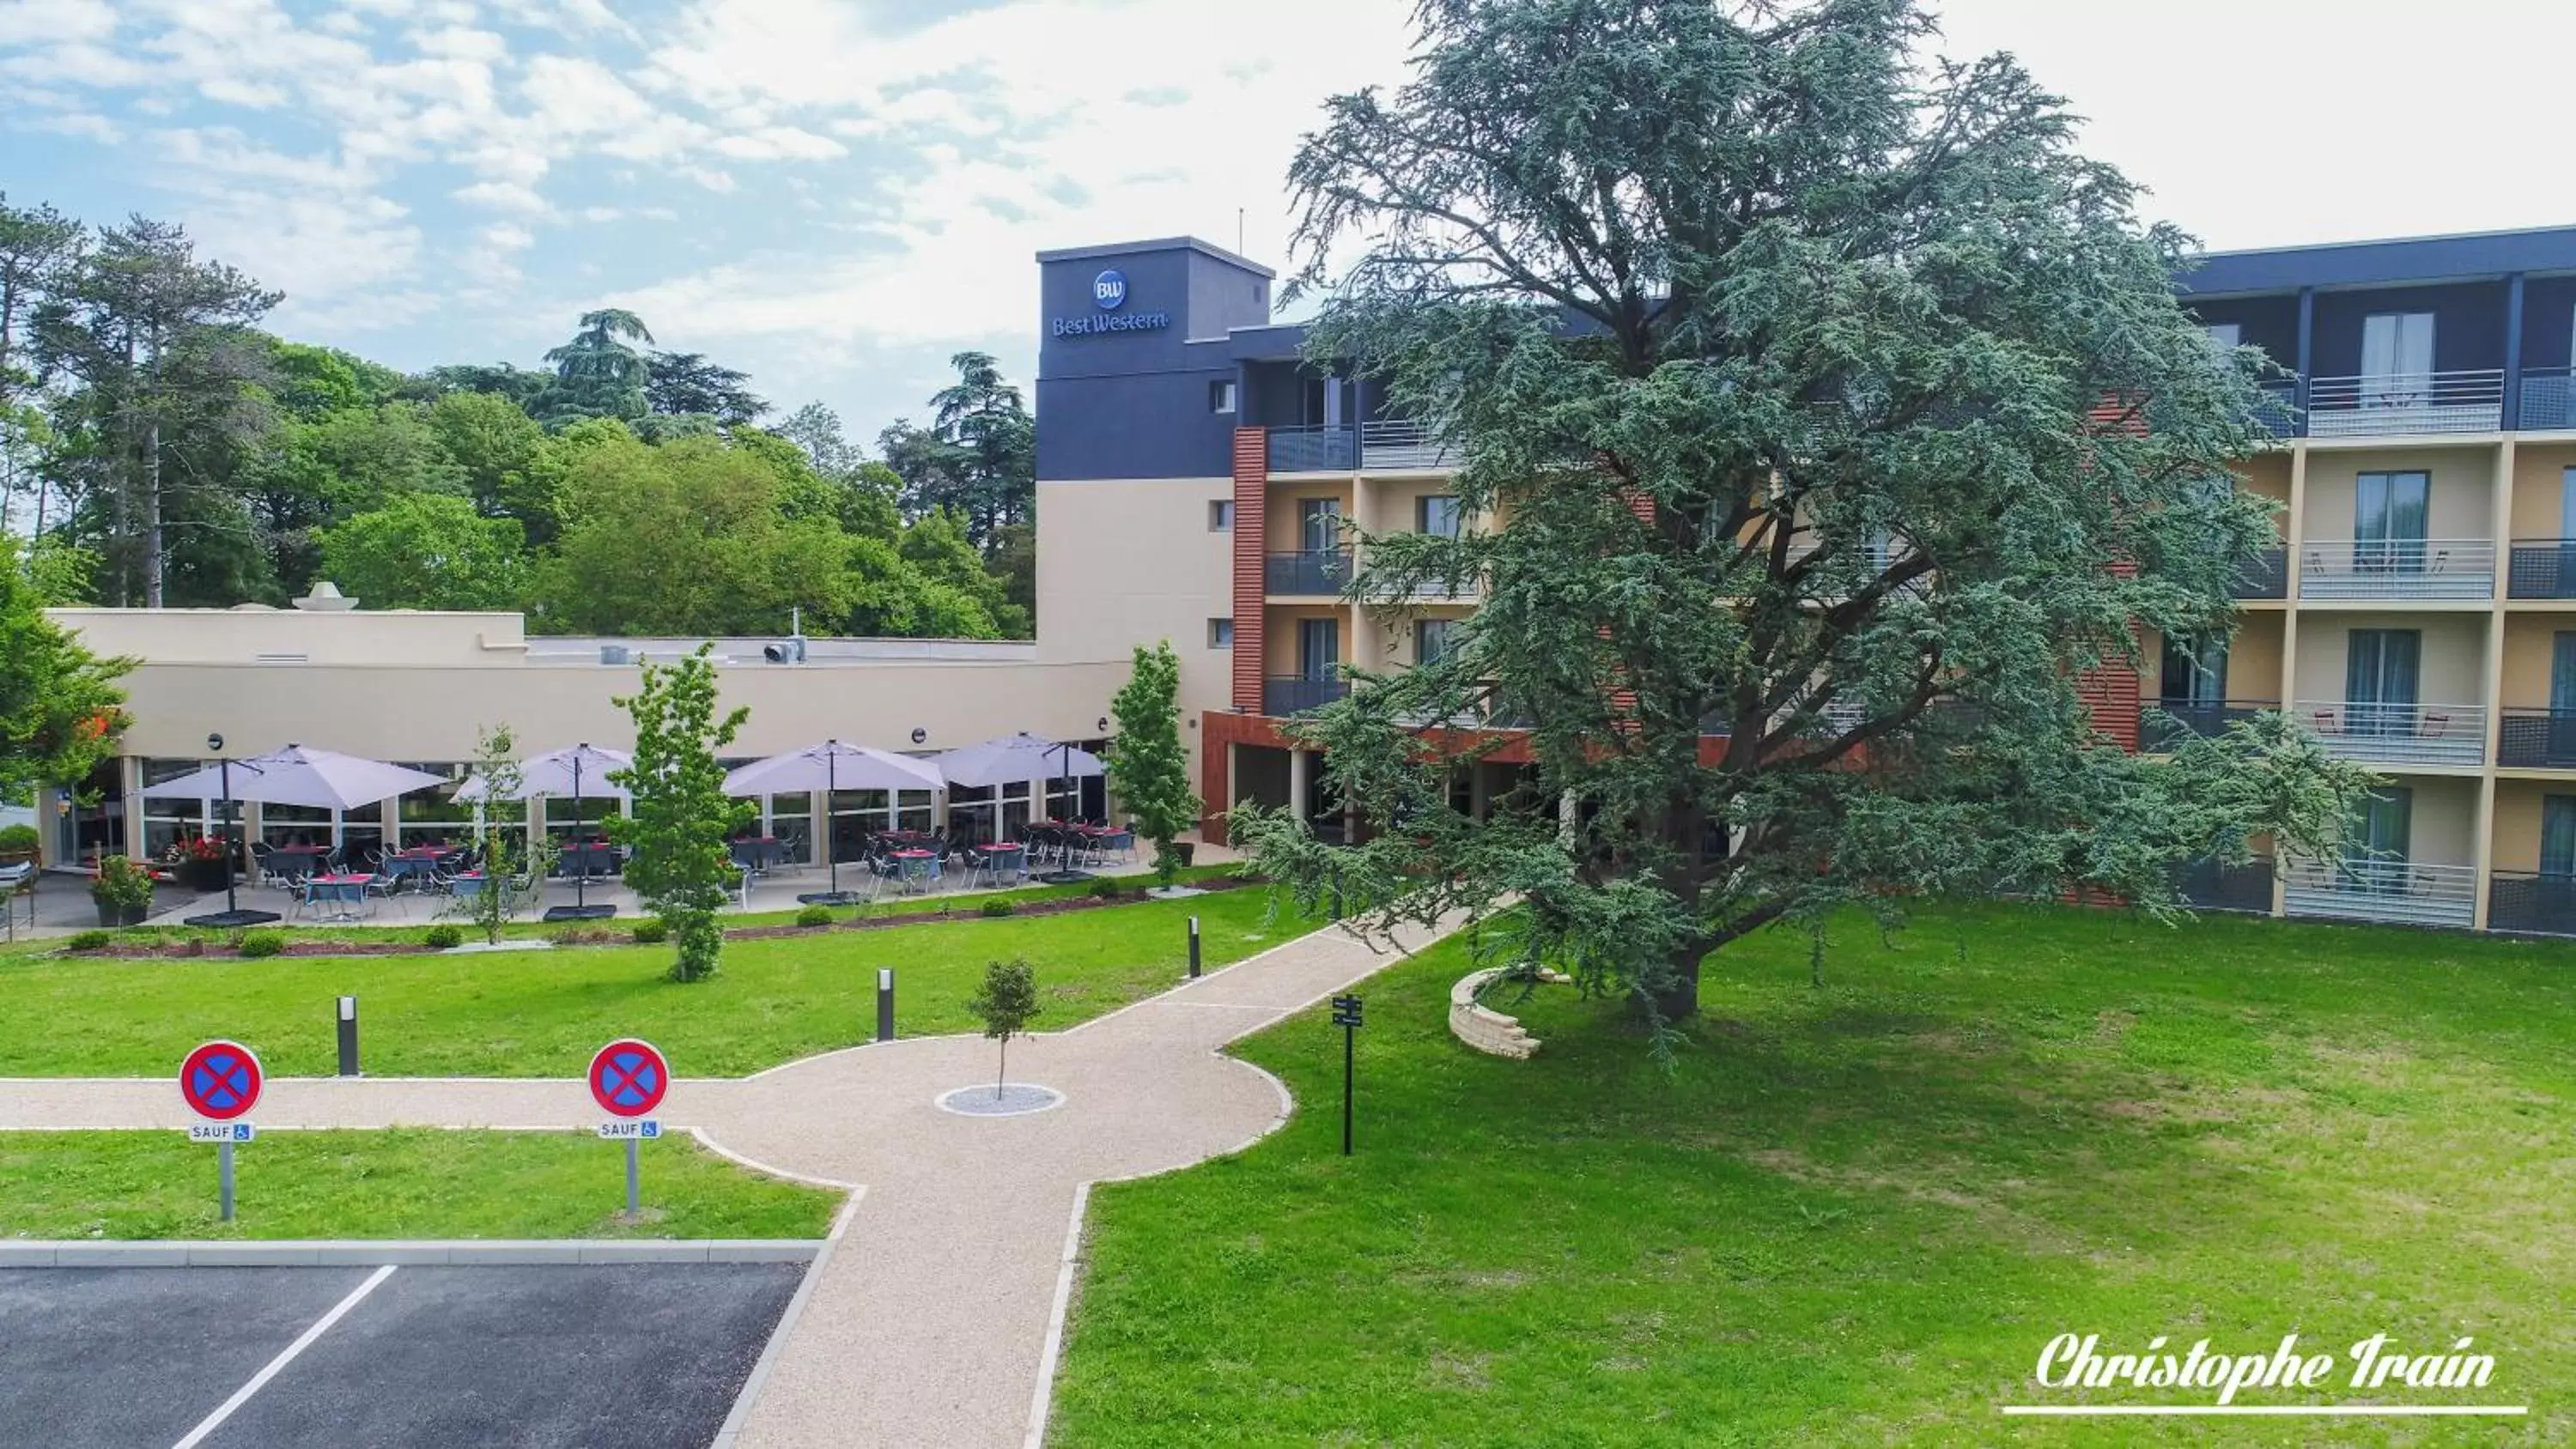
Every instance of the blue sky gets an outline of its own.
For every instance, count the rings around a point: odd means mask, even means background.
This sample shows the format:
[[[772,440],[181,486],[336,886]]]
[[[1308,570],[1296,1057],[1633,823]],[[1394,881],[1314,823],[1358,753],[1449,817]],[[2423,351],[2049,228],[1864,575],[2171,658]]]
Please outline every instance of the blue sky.
[[[590,306],[633,307],[666,345],[743,367],[782,409],[821,398],[864,440],[943,383],[950,352],[987,349],[1024,381],[1035,362],[1036,249],[1192,231],[1250,254],[1277,262],[1288,220],[1279,178],[1323,95],[1402,75],[1404,0],[0,0],[0,191],[99,221],[137,210],[186,222],[211,252],[288,292],[274,327],[410,369],[442,361],[535,361]],[[1945,7],[1951,52],[2012,48],[2092,120],[2087,146],[2155,188],[2151,208],[2223,247],[2576,221],[2576,202],[2532,165],[2565,131],[2560,70],[2576,42],[2576,7],[2455,0],[2433,11],[2391,0],[2162,0],[2147,9],[2031,0],[1961,0]],[[2412,110],[2371,96],[2429,97]]]

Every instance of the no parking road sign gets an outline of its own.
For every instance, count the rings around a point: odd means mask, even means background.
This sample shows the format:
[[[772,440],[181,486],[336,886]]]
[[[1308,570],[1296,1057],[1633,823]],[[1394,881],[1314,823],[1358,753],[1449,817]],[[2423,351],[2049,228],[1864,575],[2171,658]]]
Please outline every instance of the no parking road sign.
[[[228,1122],[246,1115],[258,1103],[265,1076],[256,1055],[247,1048],[223,1039],[202,1044],[184,1059],[178,1080],[183,1099],[192,1111],[212,1121]]]
[[[601,1047],[590,1065],[587,1084],[596,1103],[616,1120],[600,1125],[600,1136],[625,1141],[627,1176],[627,1211],[630,1218],[640,1213],[639,1141],[659,1136],[659,1123],[645,1119],[665,1099],[671,1081],[667,1061],[655,1047],[639,1040],[623,1039]]]
[[[190,1127],[191,1141],[214,1141],[219,1147],[219,1209],[221,1221],[231,1221],[234,1216],[234,1143],[253,1139],[253,1125],[241,1120],[258,1103],[265,1077],[255,1053],[232,1041],[216,1040],[200,1045],[183,1060],[179,1075],[179,1088],[187,1107],[209,1122]]]

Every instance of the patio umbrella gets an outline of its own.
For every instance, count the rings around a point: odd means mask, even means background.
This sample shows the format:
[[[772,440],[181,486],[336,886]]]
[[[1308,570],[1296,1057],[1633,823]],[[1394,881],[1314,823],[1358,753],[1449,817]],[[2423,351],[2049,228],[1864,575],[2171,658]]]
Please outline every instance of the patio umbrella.
[[[953,785],[990,786],[1025,780],[1090,778],[1105,775],[1107,769],[1097,757],[1070,744],[1054,742],[1023,732],[964,747],[933,758]],[[1087,873],[1072,869],[1069,859],[1062,868],[1039,879],[1058,884],[1090,879]]]
[[[632,792],[608,779],[610,772],[630,768],[634,757],[628,752],[583,744],[538,755],[519,763],[520,782],[514,798],[565,797],[574,801],[574,837],[578,843],[587,825],[583,804],[591,795],[629,801]],[[548,912],[550,919],[592,919],[592,913],[585,900],[588,868],[576,872],[576,904],[569,913]],[[458,788],[455,798],[480,804],[488,798],[491,786],[480,776],[470,777]]]
[[[242,760],[223,759],[215,766],[152,785],[151,794],[225,801],[228,828],[231,805],[241,803],[283,804],[345,811],[446,782],[440,777],[397,765],[290,744],[284,750]],[[229,859],[227,863],[227,908],[222,917],[192,917],[192,924],[245,917],[238,909]],[[249,913],[274,919],[273,913]]]
[[[829,896],[800,896],[807,903],[846,903],[837,881],[837,850],[832,847],[829,825],[829,795],[840,790],[931,791],[944,789],[947,782],[932,762],[828,739],[817,745],[756,761],[730,773],[723,784],[728,795],[741,796],[822,791],[826,797],[826,855],[831,874]]]

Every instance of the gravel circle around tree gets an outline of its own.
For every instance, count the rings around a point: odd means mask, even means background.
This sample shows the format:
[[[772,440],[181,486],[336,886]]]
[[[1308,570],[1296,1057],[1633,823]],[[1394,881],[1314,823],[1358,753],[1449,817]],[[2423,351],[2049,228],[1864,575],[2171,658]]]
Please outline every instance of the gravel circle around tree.
[[[942,1110],[961,1115],[984,1117],[998,1117],[1028,1115],[1054,1109],[1065,1101],[1064,1093],[1045,1086],[1023,1083],[1009,1083],[998,1088],[983,1084],[955,1088],[938,1096],[935,1104]]]

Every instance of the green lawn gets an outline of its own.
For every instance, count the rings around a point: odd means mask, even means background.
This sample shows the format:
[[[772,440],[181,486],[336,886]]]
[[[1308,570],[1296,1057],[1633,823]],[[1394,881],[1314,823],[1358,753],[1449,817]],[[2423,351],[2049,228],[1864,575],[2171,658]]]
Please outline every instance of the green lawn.
[[[0,957],[0,1076],[169,1075],[194,1043],[221,1035],[251,1046],[274,1075],[324,1075],[335,1070],[334,999],[345,992],[360,998],[364,1069],[374,1075],[577,1076],[598,1046],[622,1034],[654,1040],[684,1076],[737,1075],[868,1039],[873,1030],[876,969],[897,970],[898,1032],[914,1036],[972,1029],[962,1005],[988,960],[1024,954],[1037,968],[1046,1007],[1040,1029],[1058,1029],[1177,983],[1185,969],[1187,916],[1202,917],[1204,959],[1212,968],[1307,930],[1291,917],[1269,920],[1269,891],[1255,886],[1182,901],[1138,903],[1052,916],[947,922],[727,942],[717,979],[684,987],[663,980],[669,947],[607,947],[471,956],[208,958]]]
[[[826,1233],[843,1195],[755,1175],[677,1136],[643,1144],[641,1221],[624,1223],[623,1145],[580,1134],[397,1129],[381,1131],[274,1131],[237,1148],[237,1218],[229,1225],[217,1221],[216,1150],[172,1132],[0,1133],[0,1239],[593,1238],[820,1238]]]
[[[1546,1045],[1527,1063],[1475,1056],[1445,1034],[1445,995],[1464,958],[1447,946],[1370,984],[1360,1058],[1360,1156],[1339,1157],[1340,1042],[1318,1009],[1255,1039],[1246,1055],[1283,1075],[1304,1105],[1288,1128],[1243,1154],[1175,1176],[1101,1188],[1058,1399],[1057,1445],[1705,1446],[1771,1444],[2545,1444],[2576,1437],[2576,1109],[2576,947],[2449,935],[2219,919],[2171,931],[2102,913],[1999,908],[1933,912],[1889,947],[1858,920],[1839,927],[1815,990],[1804,936],[1772,933],[1728,953],[1672,1076],[1659,1071],[1618,1009],[1554,987],[1515,1009]],[[2529,1403],[2531,1420],[2004,1420],[1996,1405],[2068,1398],[2027,1383],[2043,1345],[2060,1331],[2103,1334],[2106,1354],[2162,1334],[2225,1352],[2268,1351],[2286,1332],[2348,1364],[2350,1344],[2384,1330],[2411,1351],[2439,1351],[2464,1334],[2497,1360],[2488,1390],[2423,1391],[2402,1401]],[[2093,1390],[2097,1402],[2210,1402],[2210,1390]]]

